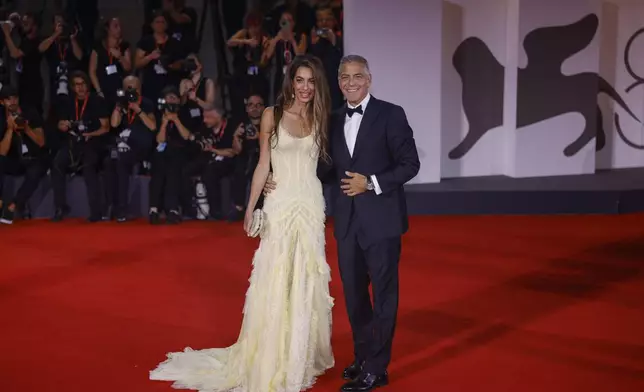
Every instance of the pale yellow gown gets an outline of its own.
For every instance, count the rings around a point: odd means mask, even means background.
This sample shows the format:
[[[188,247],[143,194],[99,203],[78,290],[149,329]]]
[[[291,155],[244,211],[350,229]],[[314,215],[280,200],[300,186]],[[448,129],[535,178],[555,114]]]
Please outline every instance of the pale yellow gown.
[[[303,138],[293,137],[280,123],[278,142],[272,145],[271,158],[274,180],[279,186],[265,198],[266,227],[255,255],[244,310],[244,317],[238,341],[230,347],[200,350],[186,349],[182,352],[168,354],[168,359],[149,374],[152,380],[174,381],[173,388],[190,389],[206,392],[297,392],[312,388],[317,376],[335,365],[330,342],[333,299],[329,293],[330,270],[325,258],[325,203],[321,184],[316,175],[318,156],[313,134]]]

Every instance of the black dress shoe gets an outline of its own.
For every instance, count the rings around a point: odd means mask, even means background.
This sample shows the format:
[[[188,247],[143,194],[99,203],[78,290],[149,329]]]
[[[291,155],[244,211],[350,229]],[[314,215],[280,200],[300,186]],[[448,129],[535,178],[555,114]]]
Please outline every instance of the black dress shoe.
[[[56,208],[54,216],[51,220],[54,222],[59,222],[63,220],[69,213],[70,211],[68,207],[64,207],[60,208]]]
[[[379,375],[368,373],[363,373],[353,381],[350,381],[343,385],[341,389],[342,392],[361,392],[370,391],[376,388],[384,386],[388,384],[388,374],[386,373]]]
[[[348,380],[353,380],[355,379],[362,374],[364,362],[358,361],[357,361],[352,364],[346,368],[344,370],[342,375],[343,379]]]

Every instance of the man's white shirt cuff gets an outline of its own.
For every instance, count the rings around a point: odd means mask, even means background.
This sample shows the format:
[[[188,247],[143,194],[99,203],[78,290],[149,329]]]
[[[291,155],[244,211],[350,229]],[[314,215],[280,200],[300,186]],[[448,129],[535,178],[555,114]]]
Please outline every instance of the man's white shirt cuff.
[[[380,195],[382,192],[381,188],[380,188],[379,184],[375,175],[371,175],[370,177],[372,181],[374,186],[374,190],[377,195]]]

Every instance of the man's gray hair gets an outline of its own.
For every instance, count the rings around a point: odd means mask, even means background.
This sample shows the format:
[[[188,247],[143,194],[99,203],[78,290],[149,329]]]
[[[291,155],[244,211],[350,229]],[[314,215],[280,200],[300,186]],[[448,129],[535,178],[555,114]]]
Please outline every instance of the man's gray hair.
[[[209,105],[204,108],[204,114],[210,112],[215,112],[222,116],[226,115],[225,114],[225,110],[223,106],[221,105],[216,104],[212,105]]]
[[[341,59],[339,69],[341,70],[344,65],[350,63],[357,63],[363,65],[365,69],[370,76],[370,72],[369,65],[367,59],[362,56],[353,54],[350,54],[345,56]]]

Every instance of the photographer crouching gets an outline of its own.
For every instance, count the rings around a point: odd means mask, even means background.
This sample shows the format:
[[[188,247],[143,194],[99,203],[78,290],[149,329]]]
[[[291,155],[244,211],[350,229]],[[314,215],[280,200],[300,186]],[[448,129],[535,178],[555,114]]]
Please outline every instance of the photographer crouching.
[[[243,130],[240,137],[243,142],[241,152],[236,159],[232,187],[234,209],[229,217],[230,221],[236,221],[243,220],[244,216],[246,202],[247,188],[259,160],[259,134],[261,118],[263,112],[265,108],[264,100],[260,95],[252,94],[246,100],[246,107],[247,119],[241,126]]]
[[[87,194],[90,212],[89,221],[96,222],[101,220],[102,215],[100,187],[98,175],[99,164],[108,151],[109,139],[109,113],[104,98],[89,92],[89,78],[83,71],[75,71],[69,77],[74,94],[62,104],[58,112],[59,116],[58,128],[63,136],[63,141],[60,149],[55,156],[51,173],[55,207],[55,214],[52,221],[60,221],[69,213],[69,208],[66,203],[66,172],[71,169],[74,173],[81,167],[87,190]]]
[[[111,115],[111,125],[117,132],[115,144],[112,148],[108,166],[110,189],[115,197],[113,207],[118,222],[124,222],[127,218],[127,212],[129,188],[129,180],[135,165],[147,159],[154,147],[156,126],[155,109],[153,102],[141,96],[141,82],[136,76],[129,76],[124,79],[123,89],[117,91],[117,104]]]
[[[221,107],[207,109],[204,113],[204,122],[195,134],[195,146],[197,150],[191,156],[191,161],[185,165],[183,172],[183,193],[184,210],[193,211],[187,204],[191,201],[194,193],[194,188],[191,177],[199,175],[205,187],[209,208],[208,214],[211,219],[218,220],[223,218],[221,207],[221,179],[233,172],[234,164],[233,158],[238,155],[242,148],[241,136],[243,132],[243,126],[237,128],[223,117],[224,112]],[[188,215],[193,215],[191,211]]]
[[[18,91],[10,86],[5,86],[0,93],[4,107],[0,112],[0,208],[2,215],[0,219],[1,223],[9,224],[13,223],[16,210],[23,218],[27,202],[38,187],[40,180],[46,171],[44,146],[45,142],[42,120],[36,111],[32,109],[22,109],[19,104]],[[4,178],[6,174],[17,175],[24,175],[24,180],[12,201],[5,206],[2,201]]]
[[[161,114],[160,124],[156,139],[157,145],[156,149],[153,153],[151,165],[151,176],[149,192],[149,224],[160,224],[160,211],[165,210],[167,223],[176,224],[181,222],[181,216],[179,212],[181,177],[182,170],[188,155],[188,148],[194,136],[186,126],[190,120],[189,114],[182,110],[179,90],[172,85],[163,89],[161,98],[158,102],[158,109]]]

